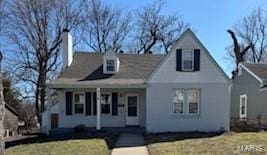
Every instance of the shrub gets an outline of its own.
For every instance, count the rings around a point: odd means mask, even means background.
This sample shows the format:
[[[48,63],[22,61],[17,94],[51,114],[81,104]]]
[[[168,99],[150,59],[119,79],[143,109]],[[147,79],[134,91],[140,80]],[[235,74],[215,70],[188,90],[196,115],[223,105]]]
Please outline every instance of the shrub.
[[[76,133],[80,133],[85,131],[86,127],[84,124],[81,124],[74,127],[74,132]]]

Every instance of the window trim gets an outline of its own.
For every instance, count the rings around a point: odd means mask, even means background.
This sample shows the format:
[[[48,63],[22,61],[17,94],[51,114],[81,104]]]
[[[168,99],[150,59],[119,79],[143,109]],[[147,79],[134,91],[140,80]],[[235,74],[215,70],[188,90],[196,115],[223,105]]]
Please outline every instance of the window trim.
[[[101,95],[104,94],[110,95],[111,102],[109,103],[110,109],[110,113],[108,114],[103,114],[102,111],[102,104],[101,99],[100,100],[100,107],[101,115],[112,115],[112,93],[110,92],[102,92],[100,95],[100,98],[103,97]]]
[[[183,98],[183,106],[182,109],[183,107],[183,112],[181,113],[175,113],[175,106],[173,100],[173,98],[176,93],[176,91],[183,91],[185,96],[185,91],[184,89],[174,89],[174,92],[172,98],[173,109],[172,112],[176,115],[185,115],[185,105],[186,99],[185,101],[185,97],[184,95]]]
[[[109,73],[114,73],[116,70],[116,60],[114,59],[107,59],[105,60],[106,66],[106,72]],[[109,66],[107,62],[109,61],[113,61],[114,65],[112,66],[114,67],[113,71],[109,71],[108,69],[108,65]]]
[[[198,96],[197,101],[198,105],[197,106],[198,110],[197,108],[197,113],[190,113],[189,110],[189,105],[188,94],[187,97],[187,103],[188,101],[187,105],[188,103],[187,109],[186,113],[187,111],[187,115],[190,115],[195,116],[200,114],[200,96],[201,92],[200,94],[200,89],[188,89],[187,91],[193,90],[196,91]]]
[[[201,98],[201,89],[197,88],[177,88],[173,89],[174,92],[172,98],[172,112],[174,115],[187,116],[200,116],[200,106],[201,102],[200,104]],[[175,108],[173,100],[174,95],[177,90],[183,90],[184,92],[184,96],[185,94],[184,98],[183,109],[183,113],[176,113],[174,112]],[[189,113],[189,102],[187,92],[191,90],[193,90],[198,92],[198,100],[197,113]]]
[[[242,94],[241,96],[240,94],[239,103],[239,118],[242,119],[246,119],[247,117],[247,94]],[[245,98],[245,114],[242,114],[242,99]]]
[[[85,101],[86,103],[85,99],[86,101],[85,97],[85,93],[83,92],[74,92],[73,95],[73,114],[75,115],[79,115],[77,116],[81,115],[79,116],[85,115]],[[83,113],[76,113],[75,110],[75,103],[76,105],[75,99],[75,95],[78,94],[83,94],[84,96],[84,101],[81,103],[77,103],[79,104],[83,104]]]
[[[181,67],[182,71],[193,71],[194,69],[194,50],[182,50],[182,62]],[[192,68],[190,69],[185,69],[184,66],[184,53],[186,52],[191,52],[192,56]]]

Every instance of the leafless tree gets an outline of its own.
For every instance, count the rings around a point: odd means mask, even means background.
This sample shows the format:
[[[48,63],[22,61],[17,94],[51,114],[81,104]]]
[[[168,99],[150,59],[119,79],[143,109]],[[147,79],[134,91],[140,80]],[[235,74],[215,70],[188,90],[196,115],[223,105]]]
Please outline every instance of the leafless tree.
[[[55,0],[10,0],[8,4],[9,9],[8,24],[8,29],[7,34],[13,45],[15,45],[12,51],[14,56],[10,61],[12,64],[10,69],[17,78],[27,83],[34,88],[35,105],[37,118],[41,122],[40,114],[44,109],[46,97],[46,82],[54,78],[55,72],[59,71],[61,65],[59,60],[61,41],[61,34],[64,28],[69,30],[76,29],[83,23],[85,19],[83,15],[84,11],[82,1],[70,0],[66,1],[62,0],[53,1]]]
[[[245,17],[235,25],[234,29],[242,44],[252,45],[248,52],[246,56],[246,60],[252,62],[263,62],[267,55],[267,11],[259,7],[251,12],[248,16]]]
[[[228,30],[229,35],[230,34],[233,41],[233,48],[227,48],[227,52],[229,57],[235,62],[236,68],[234,72],[234,74],[237,70],[237,67],[239,63],[244,61],[253,62],[262,62],[266,61],[267,55],[267,12],[261,8],[259,7],[251,12],[250,14],[239,21],[235,24],[233,30]]]
[[[176,41],[184,30],[189,27],[189,24],[185,23],[179,16],[173,15],[165,15],[162,13],[165,2],[161,0],[157,1],[155,1],[151,4],[147,5],[141,9],[137,15],[136,26],[137,24],[137,30],[135,40],[137,40],[137,47],[138,45],[137,53],[149,53],[152,49],[154,47],[158,45],[159,45],[163,46],[165,52],[168,53],[172,44]]]
[[[229,33],[233,41],[233,50],[227,50],[231,53],[229,55],[235,59],[236,67],[237,69],[238,64],[241,62],[245,61],[245,56],[250,48],[253,46],[251,45],[249,45],[244,48],[243,49],[244,45],[239,43],[237,38],[235,34],[232,30],[228,30],[227,32]],[[232,54],[233,53],[235,54]]]
[[[88,3],[87,7],[88,12],[87,17],[87,22],[85,30],[84,41],[88,46],[96,52],[104,53],[110,46],[115,52],[119,52],[119,50],[123,48],[124,42],[130,30],[130,25],[131,17],[128,13],[128,15],[123,15],[121,10],[113,8],[109,5],[105,4],[100,0],[89,0]]]
[[[0,154],[4,154],[5,145],[4,138],[4,126],[3,122],[4,124],[5,110],[5,104],[3,90],[2,78],[3,80],[2,71],[2,53],[0,50]],[[4,7],[4,1],[2,0],[0,0],[0,33],[1,35],[3,24],[3,19],[5,15],[4,12],[5,8]]]

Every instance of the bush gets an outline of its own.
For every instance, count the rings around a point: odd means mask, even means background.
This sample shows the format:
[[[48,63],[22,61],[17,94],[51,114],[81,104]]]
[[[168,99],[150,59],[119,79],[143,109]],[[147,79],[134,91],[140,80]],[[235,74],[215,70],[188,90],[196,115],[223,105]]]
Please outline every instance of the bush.
[[[74,127],[74,132],[76,133],[80,133],[85,131],[86,127],[84,124],[81,124]]]

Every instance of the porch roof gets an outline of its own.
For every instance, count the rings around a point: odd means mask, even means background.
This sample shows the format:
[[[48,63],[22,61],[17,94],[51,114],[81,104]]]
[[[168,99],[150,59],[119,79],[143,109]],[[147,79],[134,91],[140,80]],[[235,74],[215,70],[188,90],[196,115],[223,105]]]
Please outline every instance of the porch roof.
[[[52,88],[77,88],[75,87],[84,88],[94,88],[98,87],[103,88],[144,88],[145,86],[145,79],[105,79],[89,81],[82,81],[78,79],[60,78],[62,79],[58,79],[49,83],[49,87]]]

